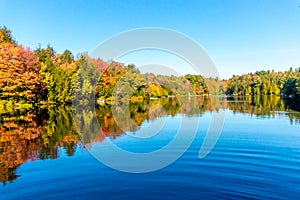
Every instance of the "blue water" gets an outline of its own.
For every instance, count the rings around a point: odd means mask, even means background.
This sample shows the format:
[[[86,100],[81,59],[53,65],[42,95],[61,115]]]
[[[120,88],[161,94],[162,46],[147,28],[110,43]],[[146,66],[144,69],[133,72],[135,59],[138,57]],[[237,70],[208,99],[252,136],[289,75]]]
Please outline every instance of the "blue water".
[[[165,168],[149,173],[126,173],[111,169],[94,158],[82,144],[77,144],[74,156],[67,156],[64,149],[59,148],[59,158],[52,160],[37,160],[33,162],[27,162],[20,166],[17,171],[20,177],[0,189],[0,199],[203,199],[298,199],[300,195],[300,137],[299,124],[290,122],[290,118],[286,115],[275,114],[269,117],[262,117],[245,113],[235,113],[226,108],[226,117],[222,133],[213,150],[203,159],[199,159],[199,151],[211,120],[211,112],[192,117],[200,117],[199,126],[195,140],[185,153],[175,162]],[[114,144],[129,151],[138,152],[147,152],[159,149],[171,141],[178,127],[178,121],[183,115],[179,114],[174,117],[165,116],[166,126],[156,135],[148,139],[135,139],[129,132],[113,140]],[[142,128],[147,126],[153,122],[149,121],[143,123]],[[89,150],[96,146],[102,143],[94,143]]]

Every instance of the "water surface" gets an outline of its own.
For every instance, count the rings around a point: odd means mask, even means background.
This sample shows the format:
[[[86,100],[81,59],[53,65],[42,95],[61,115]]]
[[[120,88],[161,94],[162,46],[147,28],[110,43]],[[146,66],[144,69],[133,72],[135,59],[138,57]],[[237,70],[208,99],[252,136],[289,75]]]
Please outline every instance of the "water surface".
[[[72,116],[72,107],[63,107],[14,113],[2,113],[0,131],[0,180],[3,185],[0,189],[1,199],[122,199],[126,198],[135,199],[216,199],[246,198],[263,199],[267,198],[280,199],[297,199],[300,195],[300,122],[300,113],[290,108],[296,107],[276,96],[264,96],[262,97],[242,97],[238,98],[220,97],[201,97],[181,99],[174,98],[153,100],[139,104],[133,104],[128,107],[130,118],[120,115],[118,121],[113,114],[110,107],[99,107],[95,112],[102,130],[88,134],[81,135],[74,124],[73,117],[82,122],[81,127],[93,129],[88,122],[93,119],[93,113],[86,111],[79,116]],[[148,173],[136,174],[122,172],[109,168],[94,158],[89,152],[102,145],[104,140],[110,140],[121,148],[132,152],[143,153],[155,151],[167,145],[176,134],[182,118],[198,119],[199,127],[195,140],[185,153],[175,162],[160,170]],[[199,151],[210,123],[212,114],[221,110],[226,110],[225,123],[220,137],[212,151],[204,159],[199,159]],[[151,137],[144,139],[136,137],[153,124],[164,122],[163,128]]]

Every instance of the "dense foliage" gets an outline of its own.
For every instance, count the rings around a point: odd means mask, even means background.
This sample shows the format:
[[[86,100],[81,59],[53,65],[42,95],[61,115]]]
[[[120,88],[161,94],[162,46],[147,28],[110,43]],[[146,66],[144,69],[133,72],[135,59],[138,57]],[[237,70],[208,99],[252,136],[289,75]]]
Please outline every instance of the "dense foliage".
[[[32,102],[36,102],[39,98],[39,94],[42,89],[42,80],[39,74],[40,66],[38,60],[33,52],[28,49],[25,49],[21,46],[16,46],[10,43],[1,43],[0,46],[0,98],[4,100],[10,100],[12,99],[18,102],[23,101]]]
[[[95,99],[99,102],[113,103],[114,102],[139,102],[151,98],[162,98],[170,96],[183,95],[202,95],[215,94],[242,95],[273,95],[284,94],[290,96],[298,96],[300,93],[300,74],[299,70],[291,70],[284,72],[264,71],[238,76],[234,76],[227,81],[221,81],[216,78],[205,78],[200,75],[171,76],[161,75],[156,75],[151,73],[141,74],[137,68],[132,64],[127,66],[114,61],[109,63],[105,62],[100,59],[91,58],[85,54],[81,54],[76,57],[69,50],[65,50],[62,54],[56,53],[50,45],[44,48],[40,47],[33,51],[18,44],[11,35],[11,31],[5,27],[0,28],[0,104],[6,109],[7,106],[12,106],[16,108],[24,106],[30,107],[40,104],[71,104],[75,93],[75,101],[81,104],[89,103],[90,99]]]
[[[65,50],[62,54],[56,53],[53,48],[49,45],[45,48],[39,47],[35,50],[25,49],[21,45],[17,45],[10,32],[5,26],[0,31],[0,98],[2,104],[7,104],[11,101],[14,105],[19,104],[27,104],[32,105],[37,103],[48,104],[67,104],[72,102],[72,95],[76,94],[76,100],[80,103],[86,103],[95,95],[96,99],[103,100],[110,102],[114,100],[113,98],[118,98],[122,101],[132,100],[133,101],[140,101],[146,98],[157,98],[178,95],[199,95],[208,94],[207,86],[203,77],[199,75],[187,75],[182,77],[147,74],[141,74],[134,65],[130,65],[126,66],[117,62],[106,63],[100,59],[93,59],[84,54],[79,55],[76,59],[69,50]]]
[[[285,72],[263,71],[259,71],[253,74],[252,73],[239,76],[234,76],[226,82],[226,94],[233,95],[277,95],[282,94],[290,96],[300,96],[300,69],[295,70],[289,69],[291,70]]]

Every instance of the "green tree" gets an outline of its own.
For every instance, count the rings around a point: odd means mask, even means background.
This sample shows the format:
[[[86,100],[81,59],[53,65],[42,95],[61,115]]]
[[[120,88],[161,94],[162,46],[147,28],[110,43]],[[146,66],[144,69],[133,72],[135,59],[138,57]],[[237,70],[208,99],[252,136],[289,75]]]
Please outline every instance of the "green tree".
[[[10,30],[5,26],[1,27],[0,28],[0,44],[2,43],[6,43],[4,42],[9,43],[15,45],[17,45],[17,43],[14,39]]]
[[[74,57],[71,51],[69,50],[65,50],[61,56],[60,58],[62,63],[65,64],[63,63],[67,63],[72,64],[70,63],[74,62]]]

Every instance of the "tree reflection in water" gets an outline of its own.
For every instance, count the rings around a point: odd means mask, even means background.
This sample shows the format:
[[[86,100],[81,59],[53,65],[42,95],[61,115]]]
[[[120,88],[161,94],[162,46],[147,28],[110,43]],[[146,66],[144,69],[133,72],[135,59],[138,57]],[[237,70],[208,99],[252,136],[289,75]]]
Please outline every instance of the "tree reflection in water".
[[[290,109],[299,110],[299,101],[291,100],[284,100],[278,96],[214,97],[206,97],[201,96],[197,97],[165,98],[147,101],[140,103],[131,104],[125,107],[119,106],[118,111],[113,113],[111,106],[101,106],[94,111],[83,110],[81,113],[74,116],[77,122],[80,122],[78,132],[75,126],[72,113],[72,107],[54,107],[46,109],[42,109],[22,111],[8,111],[0,113],[0,181],[5,185],[6,182],[11,182],[19,177],[16,171],[21,164],[30,161],[48,159],[54,159],[60,156],[59,149],[63,148],[68,156],[72,156],[78,147],[82,147],[80,140],[85,144],[96,142],[100,142],[108,136],[113,139],[124,134],[127,131],[136,132],[145,121],[152,121],[159,117],[170,116],[174,116],[178,114],[182,114],[188,117],[193,116],[200,116],[206,112],[218,111],[220,109],[228,109],[236,113],[242,113],[252,115],[259,117],[274,117],[280,115],[284,115],[289,117],[291,124],[300,124],[300,113]],[[79,132],[90,132],[92,134],[84,134],[84,137],[79,137]],[[100,130],[94,125],[100,123]]]

